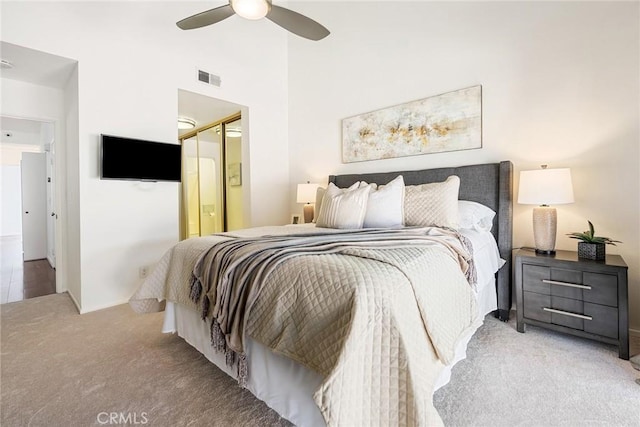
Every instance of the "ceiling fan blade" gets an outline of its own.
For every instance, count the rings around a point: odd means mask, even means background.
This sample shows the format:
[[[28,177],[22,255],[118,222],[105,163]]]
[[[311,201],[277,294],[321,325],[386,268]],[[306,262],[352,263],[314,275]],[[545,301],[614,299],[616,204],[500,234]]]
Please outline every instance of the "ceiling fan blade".
[[[183,30],[187,30],[199,28],[219,22],[231,16],[235,13],[229,4],[203,12],[194,15],[178,21],[176,25]]]
[[[266,17],[278,25],[291,32],[305,38],[316,41],[324,38],[331,33],[325,27],[313,20],[303,15],[288,9],[274,5],[272,5],[270,11]]]

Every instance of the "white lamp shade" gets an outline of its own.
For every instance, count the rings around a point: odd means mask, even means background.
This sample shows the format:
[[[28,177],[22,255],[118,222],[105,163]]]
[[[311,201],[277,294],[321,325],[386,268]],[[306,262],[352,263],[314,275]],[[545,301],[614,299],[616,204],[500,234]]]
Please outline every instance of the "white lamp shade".
[[[318,188],[320,184],[307,183],[305,184],[298,184],[297,189],[297,203],[315,203],[317,187]]]
[[[557,169],[545,169],[525,171],[520,172],[518,203],[522,204],[545,205],[552,205],[573,203],[574,201],[571,174],[569,168],[561,168]]]

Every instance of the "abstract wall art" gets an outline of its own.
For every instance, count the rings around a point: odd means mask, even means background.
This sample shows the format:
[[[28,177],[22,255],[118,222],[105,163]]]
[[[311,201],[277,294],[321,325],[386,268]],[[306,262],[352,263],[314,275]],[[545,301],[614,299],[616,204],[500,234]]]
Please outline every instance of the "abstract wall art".
[[[342,151],[343,163],[347,163],[452,151],[482,148],[482,89],[480,85],[471,87],[347,118],[342,120]]]

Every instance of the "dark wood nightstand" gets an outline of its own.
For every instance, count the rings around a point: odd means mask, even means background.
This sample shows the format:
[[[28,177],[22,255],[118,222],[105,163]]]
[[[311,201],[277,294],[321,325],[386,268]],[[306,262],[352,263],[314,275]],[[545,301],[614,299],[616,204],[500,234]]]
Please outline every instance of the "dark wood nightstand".
[[[517,320],[517,331],[525,332],[525,323],[607,343],[618,345],[620,358],[629,360],[627,265],[619,255],[607,255],[605,261],[595,261],[579,259],[577,253],[572,251],[556,251],[555,256],[545,255],[537,255],[533,249],[522,249],[514,251],[514,273],[516,292]]]

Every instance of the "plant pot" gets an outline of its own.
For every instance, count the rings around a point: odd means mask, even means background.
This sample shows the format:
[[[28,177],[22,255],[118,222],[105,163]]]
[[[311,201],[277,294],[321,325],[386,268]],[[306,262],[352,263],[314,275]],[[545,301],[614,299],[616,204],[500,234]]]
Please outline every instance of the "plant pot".
[[[578,257],[580,258],[594,260],[605,260],[606,255],[605,248],[607,246],[603,243],[596,243],[578,242]]]

